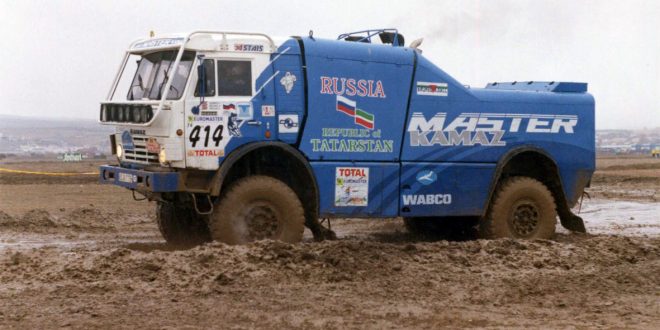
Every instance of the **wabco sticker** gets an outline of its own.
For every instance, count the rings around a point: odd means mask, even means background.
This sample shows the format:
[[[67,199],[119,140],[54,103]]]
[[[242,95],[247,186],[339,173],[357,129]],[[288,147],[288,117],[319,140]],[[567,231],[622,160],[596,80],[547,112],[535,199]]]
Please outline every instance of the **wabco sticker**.
[[[236,43],[238,44],[234,44],[234,51],[249,52],[262,52],[264,47],[263,45],[255,44],[246,44]]]
[[[299,129],[298,115],[292,114],[287,114],[285,115],[279,115],[278,117],[279,129],[279,133],[297,133]]]
[[[357,167],[336,167],[335,190],[335,206],[368,206],[369,173],[369,168]]]
[[[452,194],[419,194],[417,195],[402,195],[403,203],[404,206],[411,205],[448,205],[452,203]]]
[[[286,93],[289,94],[292,90],[297,79],[295,75],[289,72],[286,72],[286,73],[280,80],[281,85],[285,88]]]
[[[436,181],[437,180],[437,176],[435,172],[430,170],[423,170],[418,173],[416,177],[417,181],[424,185],[429,185]]]
[[[528,133],[546,133],[555,134],[562,133],[573,134],[578,121],[578,115],[542,115],[520,114],[486,113],[462,113],[447,125],[445,125],[447,113],[437,113],[428,120],[421,112],[414,112],[412,116],[407,130],[410,138],[410,145],[414,147],[421,147],[438,145],[445,146],[473,146],[477,145],[486,146],[505,146],[507,142],[502,139],[507,132],[515,133],[521,131]]]
[[[240,103],[237,103],[238,111],[238,119],[241,120],[252,120],[253,118],[253,111],[252,104],[249,102],[244,102]]]
[[[261,109],[262,113],[262,117],[274,117],[275,113],[275,106],[273,105],[262,105]]]
[[[345,114],[353,118],[355,124],[359,125],[368,129],[374,129],[375,115],[364,110],[356,108],[357,102],[349,99],[342,96],[337,95],[336,104],[336,110]]]
[[[416,90],[418,95],[435,96],[448,96],[448,84],[446,83],[426,82],[422,82],[417,82]]]

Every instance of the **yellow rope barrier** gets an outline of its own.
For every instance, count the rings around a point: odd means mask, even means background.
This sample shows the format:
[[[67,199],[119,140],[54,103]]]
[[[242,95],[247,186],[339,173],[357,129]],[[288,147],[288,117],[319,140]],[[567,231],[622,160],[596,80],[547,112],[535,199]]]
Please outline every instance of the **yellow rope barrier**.
[[[17,170],[2,168],[0,168],[0,172],[16,173],[23,174],[49,175],[50,176],[66,176],[87,175],[97,175],[100,173],[96,172],[51,172],[29,171]]]

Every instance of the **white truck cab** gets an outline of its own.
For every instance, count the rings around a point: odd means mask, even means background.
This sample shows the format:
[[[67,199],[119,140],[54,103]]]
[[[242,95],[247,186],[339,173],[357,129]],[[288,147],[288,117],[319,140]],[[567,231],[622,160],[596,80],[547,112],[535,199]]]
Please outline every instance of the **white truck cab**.
[[[163,165],[168,167],[213,170],[218,168],[218,156],[222,156],[230,134],[240,134],[232,125],[238,125],[231,112],[223,111],[223,107],[237,107],[239,118],[243,113],[247,119],[252,110],[249,102],[260,86],[255,86],[256,75],[264,70],[270,60],[270,56],[277,48],[272,38],[259,33],[197,31],[184,35],[169,35],[136,40],[128,48],[105,101],[101,103],[100,122],[105,125],[112,125],[116,127],[113,150],[121,162],[138,166]],[[198,83],[200,76],[204,78],[205,84]],[[241,120],[240,125],[251,123],[247,120]],[[200,63],[204,69],[198,70]]]

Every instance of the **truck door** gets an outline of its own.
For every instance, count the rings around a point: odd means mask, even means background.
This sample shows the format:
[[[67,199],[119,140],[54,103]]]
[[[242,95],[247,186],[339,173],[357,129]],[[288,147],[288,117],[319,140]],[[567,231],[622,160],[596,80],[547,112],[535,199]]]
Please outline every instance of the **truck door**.
[[[319,186],[321,216],[380,217],[396,216],[398,207],[399,158],[403,135],[414,60],[413,51],[407,48],[338,41],[304,39],[308,89],[308,106],[300,146],[301,151],[309,158]]]
[[[261,111],[254,111],[261,108],[264,97],[256,97],[256,77],[268,70],[269,54],[255,53],[213,53],[198,59],[198,64],[203,62],[203,70],[197,70],[193,73],[185,106],[185,123],[186,167],[210,170],[217,169],[222,159],[234,149],[242,144],[264,138],[266,126],[261,119]],[[204,84],[199,79],[203,74]]]
[[[413,65],[413,55],[412,50],[388,46],[343,42],[338,52],[337,42],[320,40],[312,41],[307,40],[305,44],[305,56],[307,63],[308,91],[308,111],[300,148],[311,160],[356,161],[398,161],[402,139]]]

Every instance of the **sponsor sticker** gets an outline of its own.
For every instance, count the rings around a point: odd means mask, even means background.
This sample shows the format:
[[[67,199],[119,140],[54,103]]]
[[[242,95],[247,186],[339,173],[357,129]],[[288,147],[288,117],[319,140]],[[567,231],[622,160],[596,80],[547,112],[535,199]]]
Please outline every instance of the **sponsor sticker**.
[[[237,103],[236,105],[238,109],[238,119],[241,120],[252,120],[253,118],[253,113],[252,104],[249,102],[240,102],[242,103]]]
[[[223,157],[224,155],[224,150],[220,149],[200,149],[196,150],[189,150],[186,154],[190,157]]]
[[[134,146],[133,139],[130,132],[128,131],[124,131],[121,136],[122,146],[124,150],[131,150],[135,148]]]
[[[159,153],[160,151],[160,145],[155,138],[148,138],[147,142],[146,143],[146,148],[148,152],[153,153]]]
[[[437,180],[437,176],[435,172],[430,170],[425,170],[418,172],[418,173],[416,177],[417,181],[424,185],[429,185],[436,181]]]
[[[234,44],[234,51],[247,52],[262,52],[264,46],[262,45],[256,44],[252,44],[236,43],[238,44]]]
[[[414,112],[411,116],[407,130],[409,134],[410,146],[414,147],[447,146],[486,146],[497,147],[506,146],[506,133],[514,133],[523,132],[528,133],[573,134],[578,123],[578,115],[555,115],[551,114],[545,115],[519,114],[495,113],[462,113],[452,120],[448,120],[448,113],[438,112],[428,119],[422,112]]]
[[[161,38],[159,39],[154,39],[140,42],[134,45],[132,49],[138,49],[156,47],[161,47],[165,46],[178,45],[182,43],[183,43],[184,38]]]
[[[299,120],[297,114],[286,114],[284,115],[279,115],[278,117],[279,129],[279,133],[297,133],[299,129]]]
[[[120,172],[118,175],[118,178],[120,182],[129,183],[133,183],[137,182],[137,175],[135,175],[127,173]]]
[[[289,94],[292,90],[297,79],[295,75],[290,72],[286,72],[285,74],[280,80],[281,85],[285,88],[286,93]]]
[[[369,168],[363,167],[336,167],[335,190],[335,206],[368,206],[369,173]]]
[[[262,117],[274,117],[275,113],[275,106],[273,105],[262,105],[261,109],[262,113]]]
[[[424,82],[418,81],[417,83],[416,90],[418,95],[435,96],[448,96],[448,83],[432,82]]]
[[[448,205],[452,203],[452,194],[417,194],[415,195],[402,195],[403,203],[404,206],[411,205]]]

